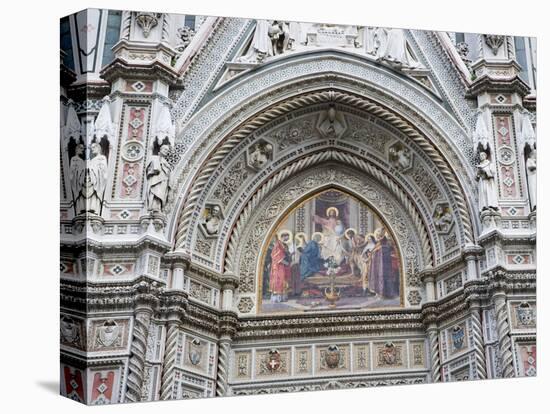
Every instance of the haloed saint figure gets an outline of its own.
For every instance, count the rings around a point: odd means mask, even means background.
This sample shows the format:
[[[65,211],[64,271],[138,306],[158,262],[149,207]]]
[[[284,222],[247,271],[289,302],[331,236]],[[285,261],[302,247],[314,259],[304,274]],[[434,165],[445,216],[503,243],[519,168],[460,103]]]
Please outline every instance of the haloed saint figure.
[[[263,251],[263,263],[261,307],[262,312],[274,312],[311,311],[331,309],[351,309],[393,307],[401,305],[401,260],[395,241],[383,220],[369,207],[352,196],[338,190],[327,190],[307,200],[291,211],[282,219]]]

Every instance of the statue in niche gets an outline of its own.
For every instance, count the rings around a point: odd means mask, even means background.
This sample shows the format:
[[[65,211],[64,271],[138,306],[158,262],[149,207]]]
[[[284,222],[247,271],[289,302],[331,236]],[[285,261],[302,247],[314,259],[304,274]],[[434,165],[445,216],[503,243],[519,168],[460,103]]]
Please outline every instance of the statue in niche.
[[[161,213],[165,210],[168,200],[169,192],[171,187],[170,182],[172,168],[167,158],[174,144],[175,134],[175,126],[172,119],[168,105],[161,105],[154,128],[154,134],[151,157],[146,166],[147,194],[147,210],[154,213]]]
[[[407,169],[411,166],[412,156],[409,149],[398,143],[398,144],[392,146],[389,150],[389,159],[392,165],[398,169],[403,170]]]
[[[252,146],[251,151],[248,158],[250,166],[257,169],[263,168],[267,164],[271,158],[273,150],[273,146],[271,144],[264,142],[260,142]]]
[[[67,118],[63,131],[63,145],[68,154],[69,166],[69,182],[75,215],[86,211],[86,206],[85,199],[82,191],[85,178],[86,168],[86,147],[83,141],[80,122],[72,101],[69,101],[68,105]]]
[[[537,168],[536,153],[536,149],[531,149],[529,153],[525,162],[527,177],[528,188],[529,194],[529,198],[532,210],[536,210],[536,204],[537,206],[536,197],[536,174]]]
[[[479,151],[479,157],[480,161],[477,167],[477,177],[479,181],[479,210],[482,211],[488,210],[497,211],[498,209],[497,190],[495,177],[496,173],[494,165],[490,159],[487,151]]]
[[[167,204],[170,187],[170,177],[172,169],[167,159],[167,157],[170,151],[170,146],[166,144],[162,144],[158,150],[157,154],[152,156],[146,167],[146,176],[148,188],[147,203],[147,209],[152,212],[158,213],[163,212]]]
[[[378,32],[378,46],[376,49],[376,55],[377,59],[388,64],[396,69],[407,68],[415,68],[419,66],[419,64],[409,51],[405,35],[405,31],[402,29],[386,29],[386,32]]]
[[[489,140],[489,134],[488,129],[484,120],[483,113],[480,111],[478,111],[478,115],[476,121],[476,125],[473,134],[473,139],[475,146],[475,151],[481,151],[488,152],[490,147]]]
[[[91,157],[88,165],[85,182],[83,188],[84,195],[87,201],[88,212],[100,215],[104,198],[107,181],[108,169],[107,160],[106,156],[102,153],[101,145],[97,142],[93,142],[90,147],[91,151]]]
[[[220,206],[215,205],[205,208],[204,215],[203,225],[205,230],[207,234],[212,236],[218,234],[223,221]]]
[[[110,99],[108,96],[103,99],[103,104],[96,119],[93,129],[92,140],[90,146],[90,158],[86,170],[86,175],[83,186],[83,193],[87,203],[87,211],[97,215],[101,215],[108,175],[108,162],[111,145],[111,141],[114,136],[114,129],[110,112]]]
[[[435,212],[433,217],[436,230],[439,232],[448,232],[453,222],[453,218],[450,209],[447,205],[438,204],[435,209]]]
[[[521,138],[523,149],[527,179],[528,188],[530,205],[532,210],[536,210],[536,172],[537,168],[536,155],[536,136],[527,111],[522,115]]]
[[[70,186],[72,194],[75,212],[76,215],[86,210],[86,200],[83,192],[86,175],[85,146],[81,142],[75,145],[74,154],[70,159],[69,166],[70,164],[69,171]]]

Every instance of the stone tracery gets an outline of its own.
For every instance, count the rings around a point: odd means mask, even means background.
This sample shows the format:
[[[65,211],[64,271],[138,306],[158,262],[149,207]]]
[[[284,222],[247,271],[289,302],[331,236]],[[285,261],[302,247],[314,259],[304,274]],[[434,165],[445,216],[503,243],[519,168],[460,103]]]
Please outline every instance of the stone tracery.
[[[392,48],[368,49],[384,62],[365,55],[364,27],[332,25],[297,26],[295,22],[278,22],[272,29],[272,53],[259,62],[234,62],[247,51],[255,23],[251,19],[187,18],[159,13],[122,12],[120,42],[113,48],[114,60],[103,69],[95,68],[99,82],[83,102],[69,69],[65,68],[63,149],[73,138],[71,156],[62,155],[62,361],[66,393],[87,401],[86,391],[71,387],[70,378],[98,378],[107,391],[89,402],[109,402],[166,399],[307,389],[323,389],[534,374],[534,362],[523,371],[518,361],[533,360],[535,341],[535,251],[536,189],[527,174],[536,172],[536,140],[531,116],[518,107],[536,107],[517,75],[512,38],[481,43],[480,61],[465,67],[450,34],[394,29]],[[404,281],[399,308],[325,310],[271,316],[258,311],[260,249],[281,220],[298,201],[329,189],[346,193],[372,208],[395,237],[403,267]],[[94,148],[106,176],[99,211],[75,212],[73,195],[88,161],[77,144],[92,135],[94,118],[101,136],[108,135],[109,148]],[[497,166],[498,208],[478,212],[476,169],[479,144],[491,153]],[[84,308],[93,330],[92,348],[86,348]],[[103,122],[107,113],[100,102],[109,94],[112,124]],[[161,191],[153,190],[156,167],[162,166]],[[475,129],[476,107],[483,109],[484,128]],[[96,10],[85,12],[92,21],[109,11]],[[308,214],[296,211],[296,221]],[[493,79],[507,72],[511,78]]]

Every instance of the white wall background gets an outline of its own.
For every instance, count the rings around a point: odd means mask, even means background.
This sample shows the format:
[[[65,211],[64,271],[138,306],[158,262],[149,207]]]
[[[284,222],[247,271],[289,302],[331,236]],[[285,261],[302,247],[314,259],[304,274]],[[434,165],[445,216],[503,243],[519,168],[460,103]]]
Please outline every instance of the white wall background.
[[[0,382],[0,411],[11,414],[17,409],[32,412],[82,413],[85,407],[58,396],[58,254],[58,151],[59,18],[83,8],[94,7],[188,13],[193,14],[273,18],[457,31],[533,35],[539,37],[539,181],[548,179],[548,153],[545,138],[549,136],[548,117],[548,83],[550,79],[548,14],[542,2],[460,0],[452,1],[422,1],[280,0],[272,1],[214,0],[176,1],[162,0],[78,0],[35,3],[14,0],[3,3],[1,77],[2,135],[0,225],[1,262],[0,281]],[[343,413],[406,412],[441,413],[520,412],[525,413],[548,412],[549,369],[548,322],[548,254],[539,254],[539,327],[538,378],[336,391],[113,406],[94,410],[108,413],[183,412],[236,412],[277,413],[288,412]],[[542,253],[549,244],[543,236],[549,231],[548,220],[541,213],[546,212],[548,194],[544,185],[539,185],[539,249]]]

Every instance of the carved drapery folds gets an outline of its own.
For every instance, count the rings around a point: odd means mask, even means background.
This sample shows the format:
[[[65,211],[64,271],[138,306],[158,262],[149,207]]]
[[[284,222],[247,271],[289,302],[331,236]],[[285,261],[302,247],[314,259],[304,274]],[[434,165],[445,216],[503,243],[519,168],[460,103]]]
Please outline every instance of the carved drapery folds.
[[[101,216],[108,182],[109,158],[113,145],[115,134],[113,122],[111,116],[110,100],[108,96],[103,99],[101,107],[97,116],[91,127],[86,132],[86,136],[82,131],[80,122],[73,105],[69,103],[66,125],[63,130],[63,148],[68,153],[69,181],[70,195],[75,216],[84,215],[90,215]]]

